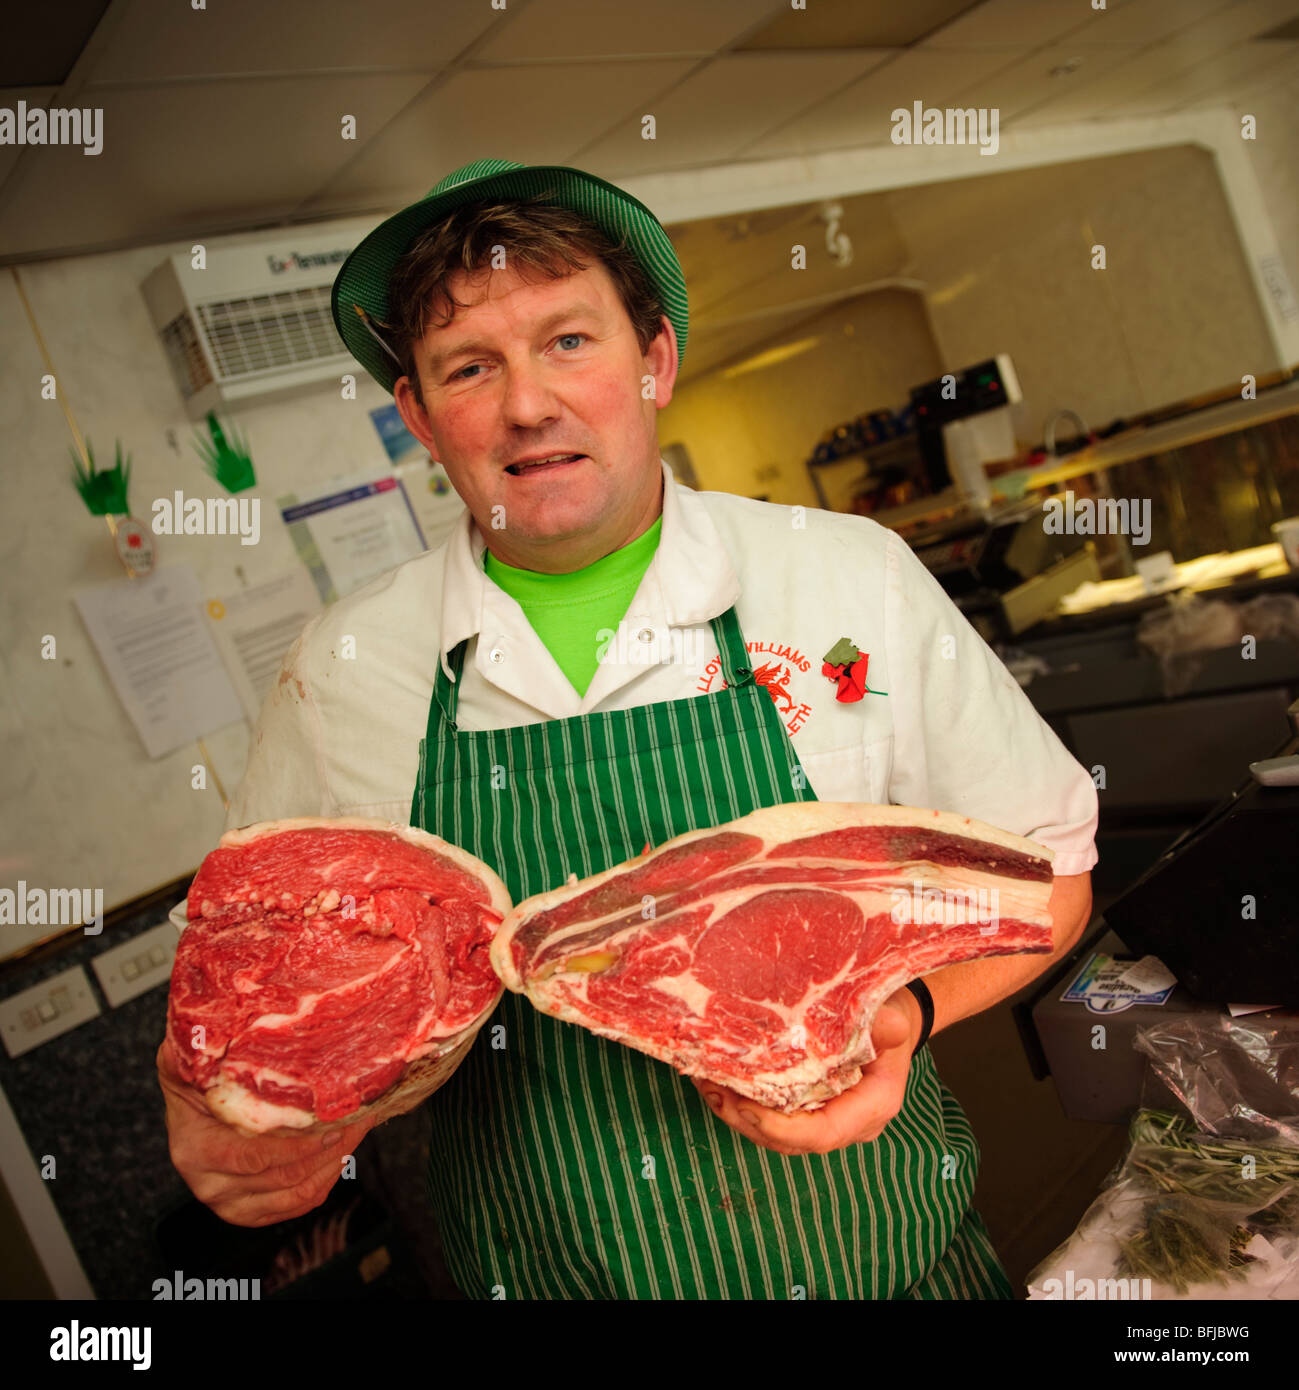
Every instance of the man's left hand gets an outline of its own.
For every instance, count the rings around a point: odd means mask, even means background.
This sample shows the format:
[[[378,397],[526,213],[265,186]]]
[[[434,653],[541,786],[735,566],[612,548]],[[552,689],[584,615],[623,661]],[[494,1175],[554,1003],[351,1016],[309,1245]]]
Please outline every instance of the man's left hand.
[[[875,1016],[871,1032],[877,1058],[863,1069],[861,1080],[818,1110],[790,1115],[763,1106],[711,1080],[691,1078],[719,1119],[756,1144],[785,1155],[824,1153],[875,1140],[902,1107],[913,1050],[920,1036],[922,1021],[920,1003],[905,986],[886,999]]]

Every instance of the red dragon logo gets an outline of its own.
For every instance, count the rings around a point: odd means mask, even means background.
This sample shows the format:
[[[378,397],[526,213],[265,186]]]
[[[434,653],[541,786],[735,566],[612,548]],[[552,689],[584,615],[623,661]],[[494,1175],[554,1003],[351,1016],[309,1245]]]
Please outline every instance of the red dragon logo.
[[[797,698],[788,688],[795,670],[785,661],[792,661],[795,667],[806,674],[810,665],[796,650],[784,644],[750,642],[746,644],[752,660],[757,659],[759,652],[776,657],[753,669],[754,684],[766,690],[786,728],[787,733],[792,736],[802,727],[811,713],[811,707]],[[700,678],[697,689],[706,694],[721,672],[720,658],[713,658]],[[728,684],[723,677],[718,688],[726,688]]]
[[[796,704],[787,688],[791,673],[788,668],[781,663],[767,663],[755,669],[755,683],[766,689],[775,704],[785,713],[790,712]]]

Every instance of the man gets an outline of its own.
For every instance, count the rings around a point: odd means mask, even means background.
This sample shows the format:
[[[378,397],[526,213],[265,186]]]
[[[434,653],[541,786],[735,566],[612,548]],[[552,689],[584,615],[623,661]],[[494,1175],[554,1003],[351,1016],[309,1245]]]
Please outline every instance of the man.
[[[517,900],[638,855],[643,846],[768,805],[807,799],[918,805],[966,814],[1035,838],[1055,850],[1054,955],[961,963],[891,996],[873,1026],[878,1056],[859,1084],[815,1113],[785,1116],[548,1016],[508,994],[494,1016],[504,1047],[480,1041],[431,1105],[429,1183],[452,1276],[471,1297],[1013,1297],[971,1200],[979,1153],[963,1112],[936,1074],[925,1037],[1014,993],[1073,945],[1088,920],[1096,793],[1007,673],[897,536],[865,519],[681,489],[657,454],[656,413],[670,402],[688,327],[684,283],[668,236],[643,204],[583,172],[483,160],[451,174],[424,199],[384,223],[352,253],[335,283],[334,316],[351,351],[394,396],[406,425],[444,468],[468,508],[451,540],[321,614],[304,630],[262,715],[228,826],[294,815],[406,818],[491,863]],[[255,1226],[297,1215],[322,1201],[367,1125],[354,1125],[332,1149],[302,1138],[242,1141],[207,1116],[160,1055],[174,1160],[197,1195],[228,1221]],[[868,695],[843,703],[820,658],[844,636],[868,654]]]

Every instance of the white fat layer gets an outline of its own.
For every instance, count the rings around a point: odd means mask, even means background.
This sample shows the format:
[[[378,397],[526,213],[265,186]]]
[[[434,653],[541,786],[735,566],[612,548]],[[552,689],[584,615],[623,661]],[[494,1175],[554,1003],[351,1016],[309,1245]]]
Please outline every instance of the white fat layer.
[[[254,1132],[261,1132],[282,1126],[290,1128],[306,1128],[316,1122],[314,1114],[296,1107],[275,1104],[265,1100],[248,1089],[234,1078],[225,1076],[204,1094],[210,1109],[226,1122]]]
[[[317,1123],[316,1116],[310,1111],[269,1101],[250,1089],[250,1083],[300,1086],[302,1079],[267,1066],[237,1063],[221,1073],[218,1081],[204,1093],[209,1108],[224,1121],[246,1130],[259,1133],[282,1126],[290,1128],[305,1128]],[[453,1037],[429,1040],[408,1054],[403,1051],[387,1055],[373,1055],[366,1060],[370,1066],[378,1067],[393,1059],[408,1065],[432,1055],[444,1055],[453,1051],[477,1031],[477,1025],[469,1029],[461,1028]]]

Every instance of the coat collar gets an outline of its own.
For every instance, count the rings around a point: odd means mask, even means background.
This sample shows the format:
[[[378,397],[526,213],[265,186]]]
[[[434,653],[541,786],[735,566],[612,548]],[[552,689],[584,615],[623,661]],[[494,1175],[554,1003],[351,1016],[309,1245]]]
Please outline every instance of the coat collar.
[[[721,539],[698,493],[678,483],[667,464],[660,458],[664,484],[660,543],[630,608],[627,620],[658,622],[670,628],[685,628],[708,622],[733,606],[740,596],[740,582]],[[483,557],[487,546],[471,514],[466,507],[447,543],[442,600],[440,662],[449,679],[454,679],[447,656],[461,641],[481,633],[488,589],[496,601],[502,594],[483,572]]]

